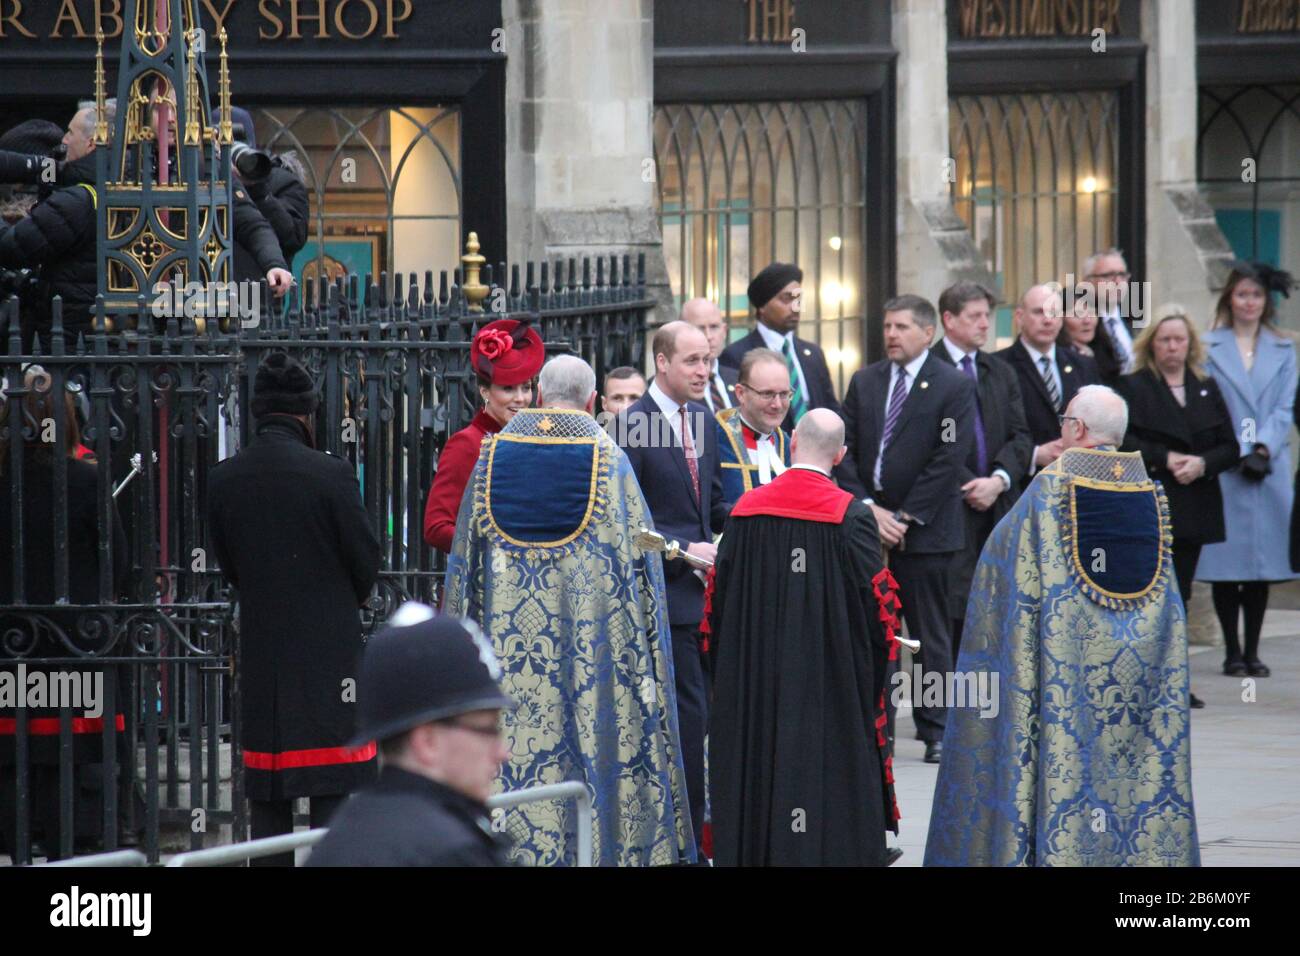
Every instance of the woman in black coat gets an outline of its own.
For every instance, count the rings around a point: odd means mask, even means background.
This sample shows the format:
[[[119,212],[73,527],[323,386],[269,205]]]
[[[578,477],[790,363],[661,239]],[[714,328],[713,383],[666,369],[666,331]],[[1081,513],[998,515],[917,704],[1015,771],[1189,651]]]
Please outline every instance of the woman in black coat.
[[[1135,344],[1135,372],[1120,379],[1116,386],[1128,402],[1129,422],[1123,449],[1140,451],[1151,477],[1162,483],[1168,500],[1173,536],[1173,562],[1178,585],[1185,604],[1190,601],[1194,576],[1202,545],[1226,540],[1223,503],[1217,475],[1237,464],[1239,450],[1228,409],[1215,381],[1203,373],[1204,350],[1194,326],[1181,308],[1168,307],[1142,333]],[[1193,706],[1204,706],[1193,694]]]
[[[1086,300],[1081,299],[1076,302],[1074,310],[1065,316],[1058,339],[1058,343],[1093,359],[1096,364],[1101,383],[1115,388],[1122,374],[1122,365],[1108,334],[1099,334],[1099,321],[1095,309],[1091,308]]]

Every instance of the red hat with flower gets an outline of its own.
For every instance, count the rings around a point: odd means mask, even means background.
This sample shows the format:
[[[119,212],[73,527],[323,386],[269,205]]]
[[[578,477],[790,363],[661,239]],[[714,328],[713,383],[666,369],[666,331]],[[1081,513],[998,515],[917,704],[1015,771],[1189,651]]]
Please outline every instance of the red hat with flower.
[[[543,341],[539,335],[527,322],[511,319],[500,319],[489,323],[479,330],[472,341],[470,352],[471,365],[475,372],[495,385],[512,386],[528,381],[539,373],[545,358]]]

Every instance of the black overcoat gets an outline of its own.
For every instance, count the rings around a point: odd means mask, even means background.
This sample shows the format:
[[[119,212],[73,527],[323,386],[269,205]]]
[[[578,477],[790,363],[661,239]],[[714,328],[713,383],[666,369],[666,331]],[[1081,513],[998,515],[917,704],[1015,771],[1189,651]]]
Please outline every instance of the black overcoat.
[[[293,418],[275,415],[261,419],[252,445],[211,470],[208,498],[212,546],[222,571],[238,592],[240,630],[237,666],[246,790],[249,799],[270,800],[346,793],[373,776],[374,747],[352,752],[343,745],[353,734],[355,695],[349,692],[363,641],[358,607],[367,600],[380,568],[380,547],[362,502],[355,472],[345,460],[311,449],[306,429]]]

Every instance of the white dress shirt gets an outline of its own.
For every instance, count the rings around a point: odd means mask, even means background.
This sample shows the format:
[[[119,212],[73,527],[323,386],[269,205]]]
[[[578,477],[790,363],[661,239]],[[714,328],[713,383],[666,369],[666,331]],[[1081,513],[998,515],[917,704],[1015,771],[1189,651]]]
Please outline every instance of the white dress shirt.
[[[1049,357],[1051,371],[1059,394],[1064,400],[1064,391],[1059,369],[1056,362],[1054,342],[1046,353],[1040,352],[1021,338],[1020,343],[1030,357],[1034,367],[1036,374],[1042,375],[1041,359],[1045,353]],[[1035,446],[1032,454],[1028,473],[1031,477],[1036,474],[1038,467],[1036,461],[1037,451],[1041,446]]]
[[[946,335],[941,341],[958,370],[965,374],[962,364],[963,359],[970,356],[972,367],[978,389],[979,368],[978,363],[979,349],[973,349],[968,352],[955,345]],[[1008,473],[1004,469],[998,468],[991,472],[990,477],[1000,477],[1004,483],[1004,491],[1009,489],[1011,485],[1011,480]],[[986,453],[991,455],[993,450],[986,448]]]
[[[893,395],[899,376],[904,376],[905,397],[909,395],[918,374],[930,354],[924,349],[917,357],[904,366],[891,365],[891,373],[886,394],[886,402],[881,423],[888,420]],[[882,431],[882,440],[877,453],[873,474],[873,480],[877,491],[881,490],[881,472],[884,447]],[[897,439],[897,435],[892,435],[891,440]]]
[[[649,386],[648,393],[654,401],[670,424],[679,444],[682,444],[681,425],[682,420],[681,411],[683,405],[668,396],[660,387],[656,378]],[[694,429],[691,434],[694,436]]]
[[[723,405],[721,409],[713,407],[711,388],[706,388],[705,395],[705,403],[715,414],[723,409],[732,407],[731,398],[727,386],[720,374],[718,359],[714,359],[711,374],[711,383],[715,384],[722,398]]]
[[[808,380],[799,358],[797,344],[793,332],[782,335],[760,322],[756,325],[760,335],[763,339],[766,347],[785,357],[785,343],[789,341],[789,350],[799,374],[800,384],[800,390],[806,406],[811,403]]]

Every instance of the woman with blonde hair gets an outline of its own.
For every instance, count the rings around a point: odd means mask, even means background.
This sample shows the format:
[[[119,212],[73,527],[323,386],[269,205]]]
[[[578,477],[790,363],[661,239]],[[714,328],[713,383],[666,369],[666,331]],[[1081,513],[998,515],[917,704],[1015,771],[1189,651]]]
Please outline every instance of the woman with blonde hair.
[[[1129,404],[1129,426],[1123,448],[1141,452],[1150,476],[1163,484],[1169,505],[1173,536],[1173,560],[1177,583],[1185,605],[1190,603],[1194,574],[1203,545],[1225,541],[1223,503],[1218,476],[1238,463],[1238,448],[1227,406],[1215,381],[1206,375],[1204,350],[1195,327],[1182,306],[1171,304],[1160,308],[1134,344],[1135,372],[1120,378],[1117,387]],[[1191,707],[1201,707],[1204,703],[1191,694]]]
[[[1271,582],[1296,578],[1289,561],[1288,527],[1293,500],[1289,439],[1297,385],[1297,361],[1293,341],[1274,330],[1274,293],[1288,294],[1294,283],[1289,274],[1263,263],[1236,261],[1217,303],[1214,327],[1206,337],[1208,348],[1207,368],[1223,392],[1238,443],[1239,465],[1221,475],[1227,540],[1204,547],[1195,578],[1212,582],[1214,603],[1225,636],[1226,652],[1224,674],[1269,677],[1269,668],[1258,659],[1258,648]],[[1238,614],[1244,618],[1244,653],[1238,638]]]

